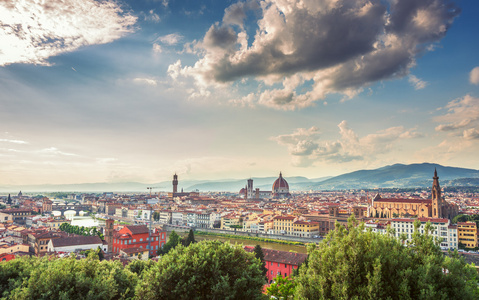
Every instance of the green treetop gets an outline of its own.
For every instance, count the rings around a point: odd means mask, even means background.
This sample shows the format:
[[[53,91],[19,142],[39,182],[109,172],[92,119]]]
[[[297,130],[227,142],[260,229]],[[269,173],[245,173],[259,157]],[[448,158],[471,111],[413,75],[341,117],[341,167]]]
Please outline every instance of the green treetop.
[[[310,245],[309,250],[308,267],[300,269],[300,275],[296,278],[297,286],[295,292],[295,298],[300,299],[454,299],[478,299],[477,273],[473,267],[467,264],[456,256],[444,257],[436,241],[433,240],[431,233],[432,228],[430,224],[425,225],[425,233],[421,234],[416,229],[408,248],[391,233],[384,235],[378,234],[365,229],[364,223],[358,225],[357,221],[352,216],[348,221],[348,228],[337,223],[335,230],[331,231],[317,247]],[[420,223],[416,222],[415,226],[419,229]]]

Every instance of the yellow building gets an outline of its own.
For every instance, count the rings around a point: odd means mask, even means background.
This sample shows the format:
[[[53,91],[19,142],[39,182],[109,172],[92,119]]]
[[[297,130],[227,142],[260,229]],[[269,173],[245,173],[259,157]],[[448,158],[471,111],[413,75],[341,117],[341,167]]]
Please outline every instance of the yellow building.
[[[310,238],[316,235],[319,235],[319,222],[309,221],[295,221],[293,224],[293,235],[296,236],[302,237],[306,237]]]
[[[243,220],[240,215],[234,214],[229,214],[227,215],[222,217],[221,220],[221,229],[229,230],[233,230],[235,228],[231,228],[231,226],[241,226],[242,228],[242,222]]]
[[[293,233],[293,224],[297,219],[296,217],[292,216],[277,216],[273,218],[273,226],[274,234],[281,234],[292,235]]]
[[[470,248],[474,248],[478,247],[477,236],[477,227],[475,222],[468,221],[466,222],[458,222],[457,224],[458,238],[458,243],[462,243],[465,247]]]

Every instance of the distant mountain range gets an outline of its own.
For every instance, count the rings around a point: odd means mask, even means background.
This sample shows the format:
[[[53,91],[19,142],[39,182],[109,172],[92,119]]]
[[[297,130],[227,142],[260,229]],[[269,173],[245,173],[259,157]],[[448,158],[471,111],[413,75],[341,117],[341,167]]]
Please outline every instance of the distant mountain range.
[[[422,163],[420,164],[396,164],[371,170],[361,170],[336,176],[311,179],[299,176],[293,177],[285,177],[292,191],[358,189],[387,188],[427,187],[432,184],[434,169],[436,169],[442,186],[479,186],[479,170],[443,166],[438,164]],[[148,187],[154,187],[153,192],[166,191],[172,191],[172,181],[164,181],[154,184],[147,184],[135,182],[109,183],[91,183],[56,185],[4,186],[0,186],[0,192],[4,193],[27,192],[140,192],[149,193]],[[179,190],[190,191],[198,190],[202,192],[237,192],[246,185],[248,179],[229,179],[220,181],[208,180],[188,180],[182,181],[180,177]],[[253,177],[254,187],[263,190],[271,190],[273,183],[278,177],[265,177],[257,178]]]

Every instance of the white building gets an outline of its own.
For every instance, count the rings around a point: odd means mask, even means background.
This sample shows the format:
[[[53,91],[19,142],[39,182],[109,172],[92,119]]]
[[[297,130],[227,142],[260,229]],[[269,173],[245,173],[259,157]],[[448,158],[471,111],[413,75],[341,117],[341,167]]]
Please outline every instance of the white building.
[[[77,236],[73,237],[67,237],[63,238],[51,239],[48,244],[48,252],[75,252],[84,250],[95,249],[101,248],[104,252],[108,252],[108,246],[103,244],[102,240],[97,236]]]
[[[159,222],[162,224],[171,224],[172,218],[172,212],[170,211],[160,211],[160,217]]]
[[[171,224],[174,225],[183,226],[185,225],[183,221],[183,212],[175,211],[173,211],[172,214],[172,220]]]
[[[441,249],[457,249],[457,227],[453,226],[450,226],[450,222],[448,219],[432,218],[417,218],[421,222],[421,226],[419,228],[420,233],[424,233],[425,224],[429,221],[433,227],[434,231],[432,232],[432,236],[437,239],[441,241],[440,244]],[[406,238],[406,241],[411,241],[414,230],[414,221],[417,219],[391,219],[391,226],[395,231],[395,235],[399,238],[404,234]]]

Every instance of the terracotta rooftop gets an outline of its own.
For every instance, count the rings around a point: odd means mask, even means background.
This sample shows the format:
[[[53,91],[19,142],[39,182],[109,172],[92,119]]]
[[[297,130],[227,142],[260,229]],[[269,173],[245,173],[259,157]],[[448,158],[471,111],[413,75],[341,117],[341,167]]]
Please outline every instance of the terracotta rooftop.
[[[97,236],[77,236],[73,237],[69,237],[54,239],[52,241],[53,246],[56,247],[74,246],[79,245],[100,244],[102,244],[102,240]]]
[[[132,232],[132,234],[141,234],[148,233],[149,231],[146,225],[127,225],[126,228]]]

